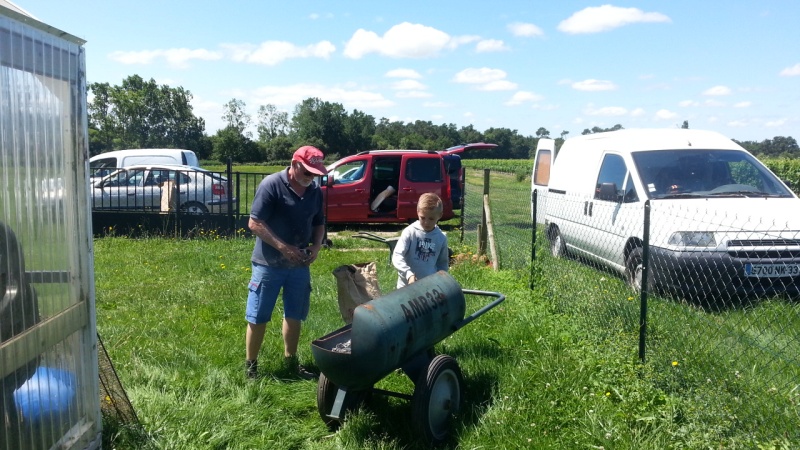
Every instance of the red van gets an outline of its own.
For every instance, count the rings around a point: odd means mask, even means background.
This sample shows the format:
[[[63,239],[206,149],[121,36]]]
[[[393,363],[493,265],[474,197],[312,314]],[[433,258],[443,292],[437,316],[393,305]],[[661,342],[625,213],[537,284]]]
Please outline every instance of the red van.
[[[444,151],[408,150],[373,150],[346,157],[328,166],[328,175],[321,178],[328,223],[398,223],[411,222],[417,219],[416,207],[420,195],[426,192],[433,192],[441,197],[444,205],[442,221],[454,217],[451,184],[443,157],[451,153],[459,153],[468,147],[491,148],[495,144],[469,144],[448,149]]]

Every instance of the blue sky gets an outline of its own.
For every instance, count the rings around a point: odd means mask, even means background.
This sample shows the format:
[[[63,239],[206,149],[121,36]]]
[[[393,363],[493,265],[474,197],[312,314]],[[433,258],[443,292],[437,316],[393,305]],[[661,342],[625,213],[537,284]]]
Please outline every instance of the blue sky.
[[[291,114],[295,106],[310,96],[342,104],[350,113],[354,108],[380,119],[471,125],[481,132],[491,127],[507,127],[532,136],[543,126],[555,137],[568,130],[570,138],[591,127],[677,127],[687,119],[691,128],[716,130],[734,139],[759,141],[777,136],[800,137],[800,2],[793,0],[727,1],[713,0],[632,1],[611,3],[580,1],[343,1],[191,0],[12,0],[37,19],[86,40],[87,81],[117,84],[133,73],[173,87],[182,86],[193,94],[194,113],[204,118],[210,135],[223,126],[221,106],[233,98],[243,100],[255,121],[258,105],[271,104]]]

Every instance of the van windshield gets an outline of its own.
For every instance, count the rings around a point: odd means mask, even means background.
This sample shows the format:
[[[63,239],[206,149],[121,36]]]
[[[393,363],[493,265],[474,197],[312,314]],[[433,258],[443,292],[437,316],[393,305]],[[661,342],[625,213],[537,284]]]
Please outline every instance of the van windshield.
[[[632,153],[632,157],[639,173],[642,184],[650,199],[674,198],[745,197],[792,197],[792,195],[771,172],[762,165],[749,153],[736,150],[691,150],[682,149],[676,150],[642,151]]]

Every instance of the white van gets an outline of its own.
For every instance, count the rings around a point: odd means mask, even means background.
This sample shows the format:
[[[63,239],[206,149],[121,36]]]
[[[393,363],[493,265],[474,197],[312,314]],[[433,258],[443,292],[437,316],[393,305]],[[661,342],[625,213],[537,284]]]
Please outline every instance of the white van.
[[[90,169],[90,178],[94,180],[98,179],[112,172],[117,168],[121,168],[133,165],[153,164],[158,165],[166,164],[171,165],[182,165],[195,167],[199,167],[199,162],[195,153],[191,150],[177,149],[127,149],[104,153],[91,157],[89,161]]]
[[[657,289],[680,293],[686,298],[718,294],[741,296],[785,294],[795,297],[800,296],[800,199],[765,166],[742,147],[716,132],[684,129],[631,129],[580,136],[566,140],[551,165],[547,153],[555,150],[546,146],[538,149],[534,165],[532,188],[537,189],[539,202],[544,204],[543,222],[552,254],[557,257],[572,254],[618,272],[636,289],[641,289],[645,207],[649,208],[650,265],[648,285]]]

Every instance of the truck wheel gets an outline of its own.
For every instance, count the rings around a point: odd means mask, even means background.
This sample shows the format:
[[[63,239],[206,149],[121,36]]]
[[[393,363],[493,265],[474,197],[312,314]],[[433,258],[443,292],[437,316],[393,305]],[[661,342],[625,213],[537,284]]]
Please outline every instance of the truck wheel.
[[[642,289],[643,265],[643,252],[642,247],[637,246],[631,250],[626,260],[625,279],[628,284],[636,293],[640,293]],[[651,266],[649,271],[647,287],[650,292],[655,292],[654,279]]]
[[[452,419],[459,412],[463,393],[463,377],[460,369],[454,358],[446,355],[438,355],[431,361],[426,370],[419,375],[412,399],[412,408],[415,428],[426,441],[432,444],[438,444],[446,440],[450,433]]]
[[[566,244],[558,229],[559,228],[553,228],[550,234],[550,248],[552,256],[556,258],[563,258],[567,256]]]
[[[322,372],[318,380],[317,399],[318,413],[323,421],[331,430],[335,430],[342,424],[349,414],[365,403],[369,395],[370,391],[349,391],[345,394],[343,406],[339,418],[334,418],[329,416],[334,406],[339,387],[328,379]]]

